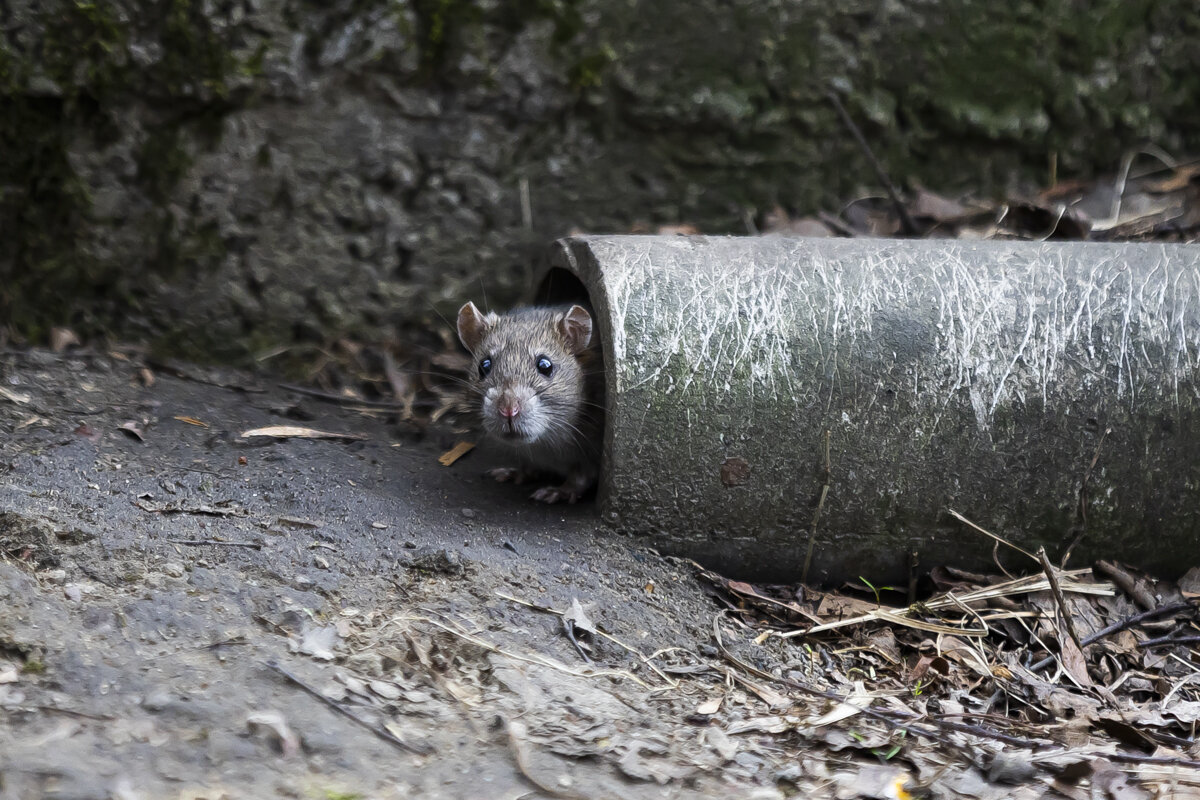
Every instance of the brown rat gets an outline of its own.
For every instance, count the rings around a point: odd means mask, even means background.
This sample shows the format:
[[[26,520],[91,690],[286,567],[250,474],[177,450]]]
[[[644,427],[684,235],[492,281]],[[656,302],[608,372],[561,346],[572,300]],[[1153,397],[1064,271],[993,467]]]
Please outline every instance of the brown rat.
[[[563,479],[562,485],[540,487],[531,498],[546,503],[578,501],[598,480],[603,422],[603,371],[596,332],[590,312],[581,305],[519,308],[502,315],[482,312],[470,301],[459,310],[457,328],[460,339],[472,356],[471,387],[477,394],[483,430],[490,438],[505,445],[517,456],[521,467],[494,469],[489,474],[497,480],[521,483],[541,473],[552,473]]]

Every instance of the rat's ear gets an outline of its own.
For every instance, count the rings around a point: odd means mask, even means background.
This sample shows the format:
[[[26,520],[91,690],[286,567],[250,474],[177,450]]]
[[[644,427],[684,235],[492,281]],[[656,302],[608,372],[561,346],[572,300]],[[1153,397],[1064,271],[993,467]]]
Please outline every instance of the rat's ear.
[[[574,304],[560,319],[558,325],[559,331],[567,344],[569,350],[573,355],[577,355],[587,349],[591,342],[593,330],[593,319],[587,310],[581,306]]]
[[[457,331],[461,342],[470,352],[475,353],[490,325],[492,314],[485,317],[472,302],[468,302],[460,308],[457,320]]]

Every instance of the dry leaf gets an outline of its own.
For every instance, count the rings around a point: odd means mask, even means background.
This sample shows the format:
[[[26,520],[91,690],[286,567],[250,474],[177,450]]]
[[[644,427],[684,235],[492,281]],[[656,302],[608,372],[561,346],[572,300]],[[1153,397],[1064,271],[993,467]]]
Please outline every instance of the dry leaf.
[[[31,402],[31,397],[28,395],[9,390],[3,387],[0,387],[0,396],[18,405],[24,405]]]
[[[102,435],[101,433],[93,429],[85,423],[78,426],[78,427],[72,432],[93,442],[99,441]]]
[[[373,680],[368,684],[371,691],[380,697],[387,700],[396,700],[400,698],[402,694],[402,690],[394,684],[389,682],[378,680]]]
[[[174,419],[188,424],[205,428],[211,427],[206,423],[200,420],[190,416],[176,416]]]
[[[62,353],[68,348],[74,346],[79,346],[81,342],[77,335],[70,328],[57,327],[53,327],[50,332],[50,344],[51,350],[55,353]]]
[[[257,712],[248,715],[246,722],[251,734],[261,729],[267,730],[274,734],[279,743],[283,758],[289,758],[298,754],[300,750],[300,738],[290,727],[282,713],[277,711],[270,710]]]
[[[1092,687],[1093,683],[1088,671],[1086,658],[1080,648],[1070,637],[1063,634],[1060,638],[1061,653],[1063,665],[1079,685],[1084,688]]]
[[[141,423],[132,420],[125,422],[118,426],[118,429],[123,431],[139,441],[145,441],[144,433],[144,429]]]
[[[598,633],[594,624],[587,615],[577,598],[572,597],[570,608],[563,614],[563,619],[567,622],[572,625],[575,630],[585,632],[594,636]]]
[[[695,713],[701,715],[710,716],[716,714],[719,710],[722,704],[724,697],[718,696],[702,703],[696,707]]]

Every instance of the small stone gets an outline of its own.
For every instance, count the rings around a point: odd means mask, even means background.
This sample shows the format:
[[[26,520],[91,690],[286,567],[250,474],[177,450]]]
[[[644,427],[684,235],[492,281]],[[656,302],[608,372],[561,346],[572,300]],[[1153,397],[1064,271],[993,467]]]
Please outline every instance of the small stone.
[[[359,673],[375,677],[382,676],[384,672],[383,656],[379,653],[368,651],[369,652],[355,653],[347,656],[346,662],[347,666]]]
[[[163,573],[169,577],[174,578],[179,578],[183,577],[185,571],[183,565],[176,562],[167,562],[163,568]]]
[[[68,600],[77,603],[81,602],[83,593],[82,588],[79,584],[73,583],[65,586],[64,589],[64,594]]]
[[[293,584],[297,589],[306,590],[314,585],[314,580],[306,575],[297,575],[293,580]]]
[[[153,713],[161,712],[170,705],[173,699],[171,693],[165,689],[160,688],[153,691],[142,700],[141,705],[142,708]]]
[[[66,570],[62,569],[54,569],[42,573],[42,576],[47,582],[58,585],[64,584],[67,576]]]
[[[469,519],[474,519],[477,515],[478,512],[476,510],[469,508],[461,508],[461,514],[465,517]]]

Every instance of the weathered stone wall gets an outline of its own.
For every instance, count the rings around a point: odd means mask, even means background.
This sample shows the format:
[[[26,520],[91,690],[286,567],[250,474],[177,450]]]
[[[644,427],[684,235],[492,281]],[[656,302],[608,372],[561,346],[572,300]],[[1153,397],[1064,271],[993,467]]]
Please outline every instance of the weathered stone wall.
[[[0,321],[35,339],[54,323],[141,336],[185,355],[236,359],[275,345],[347,334],[368,337],[486,292],[494,303],[513,298],[529,284],[530,254],[568,230],[625,231],[635,223],[691,222],[707,232],[743,232],[746,216],[779,202],[800,210],[833,205],[872,179],[823,94],[836,87],[898,179],[1002,191],[1015,175],[1043,182],[1053,153],[1061,176],[1113,169],[1125,150],[1149,141],[1177,154],[1200,146],[1200,13],[1192,2],[869,2],[825,3],[812,0],[207,0],[9,0],[0,14]]]

